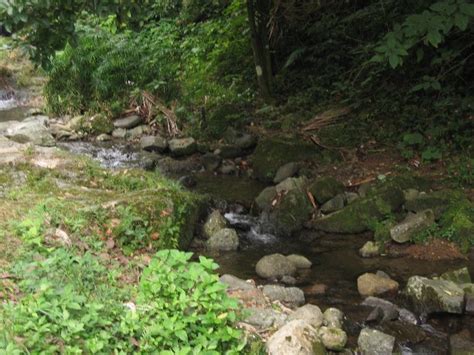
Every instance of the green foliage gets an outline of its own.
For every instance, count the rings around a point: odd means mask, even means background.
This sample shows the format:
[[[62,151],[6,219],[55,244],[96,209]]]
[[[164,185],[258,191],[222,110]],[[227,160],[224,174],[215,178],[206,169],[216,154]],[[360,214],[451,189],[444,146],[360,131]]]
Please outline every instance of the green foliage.
[[[141,350],[146,353],[158,350],[171,353],[189,354],[207,353],[211,354],[236,353],[244,347],[241,341],[241,333],[232,326],[236,319],[235,311],[237,306],[236,301],[229,299],[225,292],[225,286],[219,282],[218,277],[212,272],[218,267],[212,260],[200,257],[198,262],[189,262],[193,253],[185,253],[174,250],[164,250],[157,253],[154,259],[143,273],[140,281],[136,312],[129,312],[122,324],[122,329],[126,330],[129,335],[141,341]]]
[[[462,156],[452,161],[449,165],[448,168],[449,177],[459,186],[474,186],[474,158],[467,156]]]
[[[420,151],[422,160],[426,162],[436,161],[442,158],[441,148],[444,148],[440,145],[436,146],[434,145],[430,145],[430,143],[424,136],[417,132],[415,133],[407,133],[403,135],[403,140],[398,145],[402,155],[405,159],[410,159],[414,157],[418,151]]]

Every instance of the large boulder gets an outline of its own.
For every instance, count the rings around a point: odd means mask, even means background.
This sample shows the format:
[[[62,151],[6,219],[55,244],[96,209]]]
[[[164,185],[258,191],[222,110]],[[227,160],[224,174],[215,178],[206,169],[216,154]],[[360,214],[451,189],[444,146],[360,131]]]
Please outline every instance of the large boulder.
[[[386,277],[371,273],[366,273],[358,277],[357,282],[357,286],[359,293],[363,296],[371,296],[378,295],[386,293],[390,293],[395,294],[398,290],[399,286],[398,282]]]
[[[400,223],[394,226],[390,230],[390,236],[392,240],[398,243],[404,243],[410,241],[412,237],[433,225],[435,222],[435,216],[432,210],[424,210],[426,211],[421,211],[416,214],[410,214]]]
[[[268,279],[279,279],[285,276],[293,276],[296,272],[296,268],[294,264],[286,257],[281,254],[273,254],[262,257],[257,263],[256,266],[256,272],[260,277]]]
[[[337,195],[344,193],[344,186],[342,183],[331,177],[325,177],[317,179],[311,183],[308,189],[315,198],[319,204],[323,204],[331,199]]]
[[[266,138],[259,142],[251,159],[254,173],[256,178],[264,182],[272,182],[278,169],[286,163],[295,162],[318,157],[320,153],[318,148],[311,144],[290,139]]]
[[[330,233],[353,234],[361,233],[371,229],[374,221],[382,221],[391,213],[399,209],[402,205],[404,201],[404,196],[402,190],[396,187],[391,188],[382,188],[375,191],[364,198],[360,198],[341,210],[317,219],[311,222],[310,226],[315,229]]]
[[[417,276],[413,276],[409,278],[406,287],[405,292],[419,312],[427,314],[438,312],[444,312],[458,314],[462,314],[464,309],[464,300],[465,292],[460,286],[451,281],[445,280],[433,280],[425,277]]]
[[[132,115],[124,118],[118,119],[113,122],[115,128],[130,129],[131,129],[140,125],[143,121],[141,117],[136,115]]]
[[[313,327],[307,322],[303,320],[293,320],[281,328],[268,339],[266,346],[267,353],[270,355],[307,355],[324,354],[325,352],[320,341],[315,328]]]
[[[315,328],[319,328],[323,323],[323,314],[318,306],[310,304],[307,304],[303,306],[296,309],[288,318],[289,322],[290,321],[298,319],[307,321],[310,324]]]
[[[203,235],[208,239],[210,238],[220,230],[226,228],[227,224],[226,220],[222,215],[219,210],[214,210],[207,218],[205,223],[203,227]]]
[[[395,337],[389,335],[377,330],[368,328],[363,328],[358,338],[358,347],[362,354],[367,355],[391,355],[392,353],[395,342]]]
[[[5,136],[13,141],[20,143],[32,143],[35,145],[49,147],[55,145],[55,141],[50,131],[47,126],[49,121],[49,118],[45,116],[33,116],[25,119],[24,121],[15,123],[9,126],[4,133]]]
[[[239,245],[239,239],[235,229],[225,228],[220,230],[213,235],[208,239],[207,244],[208,249],[215,251],[233,251],[238,249]]]
[[[174,138],[169,141],[169,147],[171,154],[178,157],[179,156],[184,156],[194,154],[197,150],[197,145],[196,141],[192,138]]]
[[[305,302],[305,298],[304,294],[302,290],[296,287],[287,287],[276,285],[265,285],[263,288],[263,294],[267,297],[272,301],[278,301],[282,302],[291,306],[302,306]]]

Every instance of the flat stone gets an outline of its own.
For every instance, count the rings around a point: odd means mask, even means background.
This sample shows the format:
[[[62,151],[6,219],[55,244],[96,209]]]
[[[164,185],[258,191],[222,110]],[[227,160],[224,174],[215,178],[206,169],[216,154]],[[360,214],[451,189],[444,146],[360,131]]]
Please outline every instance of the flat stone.
[[[432,210],[425,210],[415,214],[408,215],[405,220],[390,229],[390,235],[393,240],[398,243],[404,243],[410,241],[413,235],[429,227],[434,224],[435,220],[435,216]]]
[[[140,145],[143,150],[154,152],[162,152],[166,150],[168,146],[168,143],[166,139],[159,135],[154,135],[156,136],[143,136],[140,140]]]
[[[229,290],[250,290],[255,288],[256,286],[253,284],[237,277],[229,274],[224,274],[219,278],[220,282],[221,282],[227,285]]]
[[[396,281],[370,273],[365,273],[357,278],[357,285],[359,293],[363,296],[371,296],[378,295],[386,293],[397,293],[399,285]]]
[[[323,314],[318,306],[310,304],[307,304],[303,306],[296,309],[288,318],[289,322],[290,321],[298,319],[306,321],[314,327],[319,328],[323,323]]]
[[[179,138],[171,139],[169,142],[169,148],[171,152],[174,156],[184,156],[194,154],[197,150],[197,146],[196,142],[193,138],[189,137],[190,138]]]
[[[416,308],[422,313],[447,312],[447,313],[462,314],[464,310],[464,290],[456,284],[450,281],[444,280],[434,280],[419,276],[411,276],[407,282],[406,291],[407,296],[410,297]]]
[[[142,123],[142,119],[141,117],[136,115],[132,115],[124,118],[118,119],[113,122],[115,128],[131,129],[141,124]]]
[[[392,353],[395,342],[395,337],[386,334],[380,331],[373,329],[367,328],[363,328],[358,338],[358,346],[360,351],[365,355],[391,355]]]
[[[305,303],[305,299],[303,291],[301,289],[294,287],[285,287],[277,285],[265,285],[263,288],[263,294],[267,297],[272,301],[278,301],[294,306],[300,306]]]

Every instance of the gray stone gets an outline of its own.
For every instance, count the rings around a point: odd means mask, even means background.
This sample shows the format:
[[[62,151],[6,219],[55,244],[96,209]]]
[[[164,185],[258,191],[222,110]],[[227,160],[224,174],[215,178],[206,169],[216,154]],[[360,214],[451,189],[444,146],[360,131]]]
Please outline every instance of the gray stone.
[[[142,119],[141,117],[136,115],[132,115],[124,118],[118,119],[114,121],[114,127],[116,128],[131,129],[141,124],[142,123]]]
[[[173,156],[183,156],[190,155],[195,153],[197,149],[197,145],[195,140],[192,138],[174,138],[169,141],[169,148]]]
[[[360,198],[360,197],[357,193],[351,192],[345,192],[344,195],[345,195],[345,199],[347,204],[350,204],[356,200]]]
[[[386,293],[397,293],[399,285],[396,281],[382,277],[372,273],[365,273],[357,278],[357,285],[359,293],[363,296],[369,296],[378,295]]]
[[[415,214],[408,215],[405,220],[390,229],[390,233],[391,239],[398,243],[404,243],[410,241],[413,235],[424,230],[434,224],[435,220],[434,214],[432,210],[425,210]]]
[[[304,191],[308,181],[305,177],[300,177],[296,178],[288,178],[281,182],[275,187],[277,192],[278,193],[289,192],[295,190],[297,190]]]
[[[344,208],[345,202],[345,196],[342,194],[338,194],[333,198],[326,202],[321,206],[321,212],[322,212],[326,214],[338,211]]]
[[[291,286],[296,285],[297,281],[295,277],[286,275],[282,277],[280,281],[282,283],[285,285]]]
[[[312,264],[312,262],[302,255],[292,254],[285,257],[298,269],[307,269],[311,268]]]
[[[422,313],[447,312],[447,313],[462,314],[464,309],[464,297],[465,293],[463,289],[451,281],[443,280],[434,280],[419,276],[414,276],[409,278],[406,288],[406,294],[412,301],[415,307]]]
[[[372,241],[367,241],[364,245],[359,251],[360,256],[364,258],[369,258],[376,257],[380,255],[380,247],[377,243]]]
[[[263,294],[267,297],[272,301],[278,301],[294,306],[302,306],[305,302],[304,292],[300,289],[295,287],[287,287],[276,285],[265,285],[263,288]]]
[[[281,313],[271,308],[247,308],[246,311],[251,314],[245,318],[244,321],[249,324],[261,330],[266,329],[273,327],[279,327],[283,326],[286,322],[289,317],[285,314]]]
[[[342,328],[343,323],[344,319],[344,315],[343,312],[336,308],[333,307],[327,308],[323,314],[324,321],[324,325],[331,328]]]
[[[140,140],[140,145],[143,150],[155,152],[162,152],[166,150],[168,146],[168,143],[166,139],[159,135],[154,135],[156,136],[143,136]]]
[[[311,325],[303,320],[293,320],[281,328],[269,338],[266,344],[267,355],[314,355],[320,341],[316,331]]]
[[[276,198],[277,194],[276,188],[273,186],[271,186],[266,188],[256,197],[255,202],[256,205],[259,211],[270,211],[272,207],[272,203],[275,198]]]
[[[207,246],[210,250],[219,251],[233,251],[238,249],[239,245],[239,239],[235,229],[225,228],[220,230],[209,238],[207,242]]]
[[[222,161],[221,157],[215,154],[211,153],[207,153],[202,156],[202,162],[204,167],[206,171],[212,172],[218,169]]]
[[[347,343],[347,335],[342,329],[333,327],[329,327],[323,326],[318,331],[318,335],[326,349],[333,351],[342,351]]]
[[[391,336],[377,330],[368,328],[363,328],[358,338],[358,346],[360,351],[365,355],[391,355],[392,353],[395,342],[395,338]]]
[[[465,267],[460,269],[446,272],[441,275],[440,274],[440,279],[447,280],[451,281],[457,284],[467,284],[472,282],[471,277],[469,273],[469,271],[467,267]]]
[[[293,263],[289,261],[286,257],[281,254],[272,254],[263,257],[257,262],[256,267],[256,272],[260,277],[270,279],[278,279],[284,276],[293,276],[296,272],[296,268]]]
[[[288,318],[289,321],[295,320],[297,319],[306,321],[310,324],[315,328],[319,328],[323,323],[323,314],[318,306],[310,304],[307,304],[303,306],[296,309]]]
[[[373,307],[375,312],[370,314],[368,321],[378,320],[383,321],[395,320],[395,319],[399,318],[399,307],[390,302],[386,300],[379,298],[370,296],[365,299],[361,304],[365,306]],[[373,319],[377,309],[380,310],[381,319]]]
[[[114,138],[118,138],[122,139],[126,137],[127,133],[127,130],[123,128],[117,128],[113,130],[112,135]]]
[[[221,282],[227,285],[229,290],[251,290],[257,288],[252,283],[248,282],[237,277],[229,274],[224,274],[219,278],[220,282]]]
[[[46,116],[32,116],[21,122],[15,123],[8,126],[4,133],[5,136],[18,143],[32,143],[35,145],[49,147],[54,146],[55,142],[53,137],[47,126],[49,118]]]
[[[273,183],[277,184],[283,181],[288,178],[293,177],[298,172],[299,168],[299,164],[295,162],[291,162],[284,165],[278,169],[274,178]]]
[[[204,237],[209,238],[215,234],[220,230],[226,228],[227,224],[226,220],[222,215],[219,210],[214,210],[207,218],[205,223],[203,227],[203,233]]]
[[[131,129],[127,130],[126,137],[127,139],[132,140],[136,139],[148,131],[148,126],[144,125],[140,125]]]

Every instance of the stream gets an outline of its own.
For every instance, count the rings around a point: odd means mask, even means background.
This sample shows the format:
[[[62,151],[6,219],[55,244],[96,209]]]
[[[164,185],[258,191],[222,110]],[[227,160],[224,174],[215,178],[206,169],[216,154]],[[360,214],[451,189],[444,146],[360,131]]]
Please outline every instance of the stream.
[[[192,188],[197,192],[209,194],[221,201],[225,201],[220,208],[225,210],[225,218],[238,232],[242,242],[239,252],[210,253],[197,245],[191,250],[202,255],[210,256],[220,265],[219,274],[228,273],[244,279],[255,279],[258,284],[266,283],[255,274],[255,265],[260,258],[271,253],[300,254],[308,258],[313,264],[312,268],[298,277],[296,286],[304,289],[307,302],[316,304],[323,310],[328,307],[337,307],[345,313],[347,318],[345,329],[349,337],[348,347],[355,348],[357,344],[357,337],[371,309],[360,304],[363,300],[357,290],[357,277],[366,272],[384,271],[400,284],[400,288],[404,287],[408,278],[413,275],[430,276],[467,266],[474,276],[474,251],[464,260],[428,262],[406,257],[393,257],[385,256],[367,259],[359,257],[358,251],[366,241],[371,239],[371,235],[331,235],[305,230],[292,239],[280,239],[263,231],[264,219],[249,214],[249,208],[253,200],[264,187],[260,182],[244,177],[226,176],[198,173],[193,176],[197,184]],[[418,334],[411,328],[407,329],[399,324],[397,329],[391,329],[398,334],[398,351],[404,354],[426,353],[433,354],[449,353],[449,334],[454,334],[466,329],[474,333],[474,316],[456,316],[443,314],[430,317],[426,323],[415,327],[426,334],[426,339],[414,341]],[[74,153],[88,156],[98,161],[102,166],[110,169],[132,167],[140,167],[140,153],[132,146],[124,143],[106,142],[68,142],[57,144],[61,148]],[[26,107],[19,107],[16,98],[2,96],[0,103],[0,122],[11,120],[20,120],[26,111]],[[316,285],[326,285],[327,290],[323,295],[309,291]],[[407,305],[401,295],[389,300],[400,306]],[[379,328],[384,331],[384,324]]]

